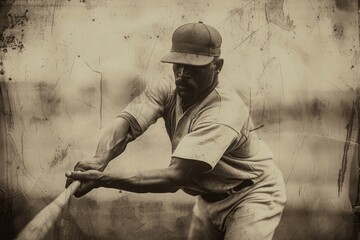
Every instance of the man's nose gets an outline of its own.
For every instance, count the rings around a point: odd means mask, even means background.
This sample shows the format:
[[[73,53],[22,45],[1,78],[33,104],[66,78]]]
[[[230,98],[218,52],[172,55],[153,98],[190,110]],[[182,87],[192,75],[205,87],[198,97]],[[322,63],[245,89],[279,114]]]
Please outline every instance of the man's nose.
[[[180,77],[188,77],[189,75],[188,74],[188,70],[185,66],[181,66],[179,70],[178,75]]]

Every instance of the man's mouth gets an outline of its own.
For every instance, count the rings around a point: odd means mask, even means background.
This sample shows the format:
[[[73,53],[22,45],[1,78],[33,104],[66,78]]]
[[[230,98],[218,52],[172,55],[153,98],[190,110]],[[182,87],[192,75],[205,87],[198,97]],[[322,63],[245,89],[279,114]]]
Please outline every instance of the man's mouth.
[[[187,91],[187,87],[186,87],[182,85],[177,85],[176,87],[177,91],[182,91],[180,92]]]
[[[176,82],[176,89],[179,91],[186,91],[188,88],[185,83],[184,81],[178,80]]]
[[[189,83],[189,79],[188,78],[184,78],[180,77],[181,78],[176,79],[175,83],[176,85],[176,91],[182,95],[186,95],[190,94],[193,90],[193,86]]]

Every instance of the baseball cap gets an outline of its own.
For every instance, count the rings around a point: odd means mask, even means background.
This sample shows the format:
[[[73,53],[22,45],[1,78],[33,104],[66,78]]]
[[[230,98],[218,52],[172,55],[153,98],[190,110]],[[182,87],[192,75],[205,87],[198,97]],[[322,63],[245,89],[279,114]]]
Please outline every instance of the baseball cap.
[[[220,56],[222,39],[220,34],[214,27],[204,24],[201,20],[197,23],[189,23],[181,26],[176,29],[173,34],[172,39],[172,45],[170,53],[169,53],[161,59],[161,62],[168,63],[176,63],[199,66],[203,66],[208,64],[212,62],[214,58]]]

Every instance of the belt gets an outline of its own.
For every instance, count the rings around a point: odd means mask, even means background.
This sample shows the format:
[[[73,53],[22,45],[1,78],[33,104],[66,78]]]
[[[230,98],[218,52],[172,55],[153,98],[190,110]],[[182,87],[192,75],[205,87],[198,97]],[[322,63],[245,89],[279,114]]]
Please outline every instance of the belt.
[[[201,196],[205,201],[210,202],[215,202],[226,199],[226,198],[234,193],[238,192],[244,188],[252,185],[253,183],[253,181],[249,179],[244,179],[240,184],[229,190],[223,193],[215,194],[211,194],[201,195]]]

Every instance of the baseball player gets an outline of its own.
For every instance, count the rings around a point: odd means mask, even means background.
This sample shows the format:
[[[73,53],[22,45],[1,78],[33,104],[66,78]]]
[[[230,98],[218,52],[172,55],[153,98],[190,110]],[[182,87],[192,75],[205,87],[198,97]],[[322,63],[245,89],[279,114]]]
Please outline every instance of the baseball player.
[[[113,125],[102,132],[95,157],[90,161],[77,163],[72,172],[67,172],[67,186],[74,179],[79,180],[83,183],[74,196],[80,197],[97,187],[114,188],[139,193],[158,193],[175,192],[181,189],[185,192],[196,197],[188,239],[272,239],[275,230],[279,223],[286,200],[285,189],[282,174],[273,162],[273,154],[266,144],[255,133],[248,109],[242,100],[232,89],[228,87],[218,78],[225,60],[220,58],[222,37],[214,27],[199,22],[182,25],[173,32],[171,52],[160,61],[173,64],[174,81],[149,86],[143,93],[132,101],[115,120]],[[166,129],[171,141],[172,154],[168,168],[145,171],[141,173],[107,173],[103,171],[109,162],[124,151],[128,143],[134,140],[143,133],[160,117],[164,119]]]

